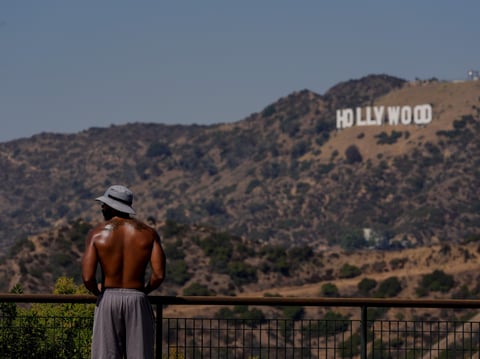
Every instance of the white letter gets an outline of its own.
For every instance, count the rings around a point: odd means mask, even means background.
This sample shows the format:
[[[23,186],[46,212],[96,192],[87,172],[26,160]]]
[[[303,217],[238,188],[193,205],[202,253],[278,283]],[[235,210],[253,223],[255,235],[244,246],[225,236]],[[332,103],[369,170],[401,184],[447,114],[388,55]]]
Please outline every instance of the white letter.
[[[424,104],[426,105],[421,105],[415,106],[414,111],[414,120],[415,124],[420,125],[429,124],[432,120],[432,106],[428,104]]]
[[[411,124],[412,118],[411,120],[412,115],[412,111],[410,106],[403,106],[401,112],[401,120],[402,124],[407,125]]]
[[[346,109],[342,110],[337,110],[336,115],[337,113],[337,129],[340,129],[348,127],[352,127],[354,122],[353,115],[353,110],[351,109]]]
[[[387,108],[388,112],[388,118],[390,126],[391,125],[398,125],[399,121],[400,107],[398,106],[394,107],[390,106]]]
[[[356,110],[356,125],[359,126],[364,126],[368,124],[364,121],[366,120],[362,120],[362,109],[359,107],[357,107]]]
[[[384,110],[384,106],[374,106],[375,121],[377,125],[382,125],[383,119]]]
[[[370,107],[366,107],[366,124],[369,125],[376,125],[376,123],[372,118],[372,108]]]

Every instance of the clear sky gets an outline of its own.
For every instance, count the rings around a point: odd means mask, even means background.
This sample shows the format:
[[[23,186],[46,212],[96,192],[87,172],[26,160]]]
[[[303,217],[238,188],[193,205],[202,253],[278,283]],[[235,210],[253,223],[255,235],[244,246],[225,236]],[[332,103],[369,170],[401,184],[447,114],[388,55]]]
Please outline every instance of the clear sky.
[[[222,0],[183,1],[83,0],[0,0],[0,143],[42,132],[74,133],[90,128],[137,122],[176,124],[208,124],[238,121],[295,91],[306,89],[322,94],[337,83],[373,74],[387,74],[409,80],[435,78],[442,80],[466,79],[469,69],[480,69],[480,0],[404,0],[400,1],[378,0],[311,1],[259,0],[228,1]]]

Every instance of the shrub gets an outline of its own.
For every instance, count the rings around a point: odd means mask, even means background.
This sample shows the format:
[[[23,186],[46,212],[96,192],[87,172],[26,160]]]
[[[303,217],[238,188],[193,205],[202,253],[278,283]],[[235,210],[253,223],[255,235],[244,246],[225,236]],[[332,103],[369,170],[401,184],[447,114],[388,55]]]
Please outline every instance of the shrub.
[[[176,260],[168,261],[168,265],[166,267],[167,274],[166,277],[167,281],[171,282],[178,285],[183,285],[189,280],[190,276],[187,269],[187,263],[182,259]]]
[[[222,308],[214,314],[214,318],[223,320],[226,319],[240,319],[246,321],[246,324],[252,327],[256,327],[257,324],[265,323],[265,317],[264,313],[260,310],[256,308],[250,309],[245,305],[236,305],[233,309],[227,308]]]
[[[347,162],[347,163],[352,164],[359,162],[362,162],[363,158],[357,146],[355,145],[351,145],[346,149],[345,154]]]
[[[295,321],[303,319],[303,318],[305,314],[305,310],[303,307],[297,306],[287,306],[282,308],[282,310],[284,318],[290,320]]]
[[[92,324],[84,321],[86,317],[93,320],[94,304],[65,304],[35,303],[30,308],[18,307],[12,303],[0,304],[0,310],[4,326],[0,339],[0,357],[5,358],[56,358],[60,359],[71,358],[89,358],[92,330]],[[55,285],[54,294],[86,294],[86,290],[83,285],[79,286],[75,285],[72,278],[63,277],[58,279]],[[20,294],[24,291],[17,284],[11,292]],[[62,321],[58,318],[70,317],[71,320]]]
[[[174,236],[180,233],[184,230],[185,226],[178,224],[177,222],[170,219],[165,220],[165,225],[163,228],[162,233],[165,238],[169,238]]]
[[[288,258],[293,262],[302,262],[308,260],[312,258],[314,254],[312,248],[306,245],[302,245],[304,246],[299,246],[291,248],[288,252]]]
[[[342,235],[342,236],[339,243],[342,248],[347,251],[351,251],[356,249],[360,249],[366,247],[368,244],[364,237],[362,232],[358,230],[352,230]]]
[[[435,291],[445,293],[454,287],[455,283],[453,276],[447,274],[441,270],[435,270],[430,274],[424,275],[421,280],[420,287],[430,291]]]
[[[199,241],[199,245],[204,251],[206,255],[210,257],[210,264],[213,269],[218,271],[221,273],[227,273],[228,264],[233,254],[232,237],[227,233],[214,233],[207,238],[203,240]]]
[[[357,267],[353,265],[346,263],[341,267],[339,275],[340,278],[353,278],[360,275],[362,273],[360,269],[360,268]]]
[[[185,258],[185,254],[182,248],[182,240],[178,239],[173,243],[166,243],[164,246],[164,251],[167,259],[170,260],[182,260]]]
[[[150,144],[149,148],[147,149],[146,156],[149,157],[168,156],[166,157],[171,156],[171,151],[168,145],[164,143],[159,142],[155,142],[155,143]]]
[[[255,267],[254,267],[243,262],[236,261],[228,263],[228,273],[232,279],[235,284],[240,286],[244,284],[253,283],[257,281],[257,273]]]
[[[300,141],[300,142],[295,143],[291,151],[291,157],[294,158],[298,158],[302,156],[306,153],[307,153],[309,149],[309,145],[308,142],[304,141]]]
[[[347,331],[349,327],[350,323],[347,316],[343,316],[342,314],[332,311],[328,311],[325,315],[323,319],[318,322],[318,334],[321,336],[326,336],[341,333]]]
[[[279,272],[287,277],[290,273],[290,266],[287,259],[286,249],[282,246],[278,246],[266,245],[260,250],[260,255],[265,255],[267,261],[271,263],[267,263],[264,267],[264,272],[270,271]]]
[[[335,284],[331,283],[326,283],[321,286],[321,290],[320,292],[323,297],[337,297],[339,296],[339,292],[337,287]]]
[[[375,297],[386,298],[391,297],[395,297],[402,289],[401,283],[400,282],[398,278],[394,276],[395,277],[390,277],[385,280],[381,283],[380,284],[378,289],[375,294]]]
[[[79,219],[77,220],[76,220],[71,223],[71,227],[69,231],[66,235],[66,237],[70,239],[71,241],[75,243],[79,243],[83,244],[86,237],[87,237],[88,233],[92,227],[91,224],[88,223],[80,219]]]
[[[183,290],[183,295],[188,296],[208,296],[213,295],[216,293],[215,292],[211,290],[205,285],[201,284],[197,282],[195,282]]]
[[[272,116],[276,111],[276,109],[274,105],[273,104],[268,106],[262,111],[261,116],[264,118]]]
[[[263,312],[257,308],[249,309],[248,306],[242,305],[237,305],[239,306],[235,306],[233,312],[236,318],[244,320],[253,322],[251,326],[255,326],[257,324],[255,323],[260,323],[265,322],[265,316]]]
[[[396,143],[398,139],[402,136],[402,132],[394,131],[392,131],[391,135],[389,135],[385,132],[384,131],[379,134],[374,136],[377,138],[377,144],[381,145],[386,144],[391,144]]]
[[[359,293],[364,296],[369,296],[372,289],[373,290],[377,285],[377,281],[373,279],[368,278],[364,278],[359,282],[357,288],[358,286]]]

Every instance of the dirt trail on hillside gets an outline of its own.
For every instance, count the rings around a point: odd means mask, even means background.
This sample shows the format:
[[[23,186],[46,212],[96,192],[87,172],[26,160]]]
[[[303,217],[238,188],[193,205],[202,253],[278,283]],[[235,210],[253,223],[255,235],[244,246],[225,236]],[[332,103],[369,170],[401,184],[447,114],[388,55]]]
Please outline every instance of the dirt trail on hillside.
[[[409,268],[379,273],[374,275],[363,275],[355,278],[326,281],[298,286],[275,287],[270,290],[244,292],[236,297],[264,297],[265,293],[274,293],[284,297],[321,297],[319,295],[322,284],[329,283],[335,284],[340,291],[355,288],[362,279],[368,277],[380,282],[390,277],[397,277],[401,280],[407,280],[413,282],[418,282],[420,276],[432,273],[432,268],[427,267],[414,269]],[[164,311],[164,316],[169,317],[195,317],[200,315],[205,316],[217,311],[221,306],[203,305],[197,305],[193,306],[183,305],[168,306]],[[442,268],[436,267],[436,269],[445,270],[451,275],[479,269],[475,260],[460,265],[452,266],[450,262],[447,268]],[[415,298],[412,292],[412,296],[404,297],[410,299]]]

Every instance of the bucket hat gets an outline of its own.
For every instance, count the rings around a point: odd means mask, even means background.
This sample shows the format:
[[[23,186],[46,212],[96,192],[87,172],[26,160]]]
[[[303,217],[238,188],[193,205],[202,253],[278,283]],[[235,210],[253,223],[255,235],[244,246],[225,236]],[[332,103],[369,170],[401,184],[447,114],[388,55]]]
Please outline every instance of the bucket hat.
[[[114,209],[115,209],[123,213],[135,214],[135,210],[132,208],[133,198],[133,194],[127,187],[120,185],[113,185],[106,190],[103,196],[97,197],[95,200],[103,203]]]

